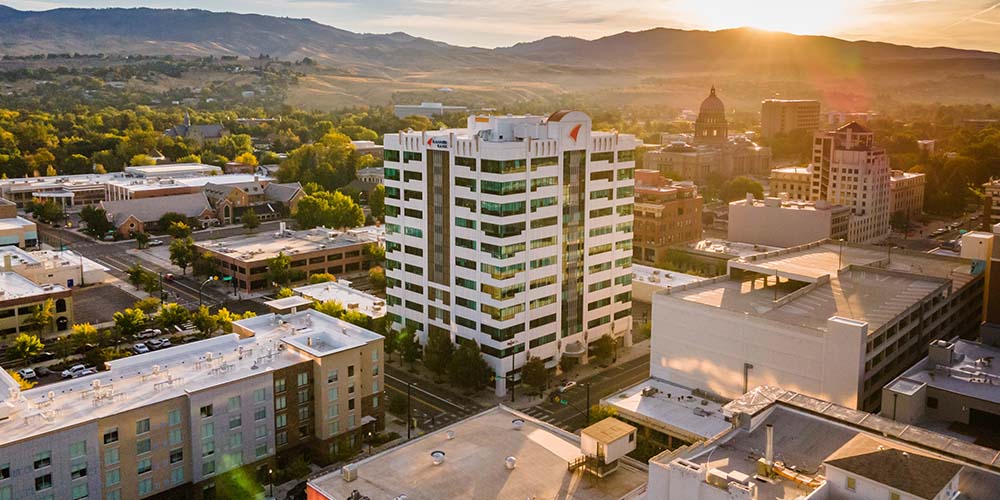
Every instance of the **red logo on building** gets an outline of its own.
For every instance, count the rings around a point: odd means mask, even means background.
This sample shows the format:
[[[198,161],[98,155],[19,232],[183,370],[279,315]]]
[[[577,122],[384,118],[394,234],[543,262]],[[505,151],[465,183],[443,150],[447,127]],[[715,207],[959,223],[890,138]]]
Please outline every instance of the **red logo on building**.
[[[569,135],[574,141],[575,142],[577,141],[579,132],[581,128],[581,124],[577,124],[576,126],[572,128],[569,134]]]

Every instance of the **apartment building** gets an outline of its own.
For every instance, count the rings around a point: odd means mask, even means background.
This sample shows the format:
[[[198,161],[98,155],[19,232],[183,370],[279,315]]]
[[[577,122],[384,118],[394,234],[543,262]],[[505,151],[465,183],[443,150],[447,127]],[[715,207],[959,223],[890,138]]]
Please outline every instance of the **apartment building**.
[[[833,206],[826,202],[785,201],[779,198],[767,198],[763,200],[755,200],[750,194],[746,199],[729,203],[728,240],[785,248],[827,239],[839,240],[847,237],[851,209],[841,206]]]
[[[689,388],[697,388],[732,400],[758,385],[777,385],[845,406],[873,411],[880,407],[882,387],[926,354],[928,344],[935,339],[976,336],[982,311],[984,278],[981,268],[972,268],[973,260],[827,241],[735,259],[728,262],[728,275],[672,288],[653,295],[651,376]]]
[[[793,100],[770,99],[762,101],[761,109],[761,137],[770,138],[780,134],[787,134],[793,131],[799,130],[811,132],[818,130],[820,123],[820,102],[816,100]]]
[[[387,314],[395,328],[414,328],[423,344],[431,331],[444,331],[456,342],[477,344],[497,375],[496,393],[505,394],[505,377],[514,376],[529,356],[540,357],[552,368],[566,355],[586,364],[589,344],[607,333],[631,344],[631,273],[635,150],[641,143],[631,135],[591,131],[591,119],[580,111],[561,111],[549,116],[469,116],[467,128],[421,132],[405,132],[385,135]]]
[[[908,219],[918,218],[922,213],[924,201],[924,194],[926,179],[925,174],[919,173],[906,172],[899,170],[892,170],[890,180],[890,193],[891,205],[890,210],[892,215],[901,214]]]
[[[40,333],[44,334],[56,331],[60,332],[68,330],[73,321],[72,290],[59,284],[39,285],[15,272],[0,270],[0,337],[29,331],[29,322],[36,307],[52,299],[54,318],[52,324]],[[5,265],[5,269],[9,269],[12,265]],[[8,255],[5,262],[10,260]]]
[[[633,261],[638,263],[655,264],[671,245],[700,240],[702,232],[702,214],[703,198],[698,194],[697,187],[691,182],[674,182],[661,176],[658,170],[641,169],[636,171],[635,190]]]
[[[277,454],[358,450],[364,437],[384,426],[384,409],[379,401],[383,388],[382,336],[312,310],[284,316],[270,315],[234,322],[235,333],[106,363],[107,371],[22,392],[6,371],[0,374],[0,498],[105,499],[172,498],[219,499],[252,497],[257,491],[234,493],[225,489],[240,475],[255,475],[264,482]]]
[[[371,244],[382,246],[384,242],[385,228],[377,225],[340,231],[323,228],[295,231],[285,229],[283,222],[277,232],[200,241],[196,243],[197,251],[211,255],[219,272],[233,277],[237,288],[248,293],[258,292],[272,287],[272,283],[268,281],[268,261],[280,255],[287,256],[291,259],[290,270],[300,275],[294,282],[303,282],[312,274],[329,273],[336,276],[357,274],[367,271],[373,262],[366,249]]]
[[[891,202],[889,161],[884,149],[875,145],[873,132],[854,121],[833,131],[816,133],[814,138],[812,178],[810,196],[811,201],[823,200],[835,205],[850,207],[852,215],[848,230],[848,241],[859,243],[876,243],[886,238],[890,231]]]

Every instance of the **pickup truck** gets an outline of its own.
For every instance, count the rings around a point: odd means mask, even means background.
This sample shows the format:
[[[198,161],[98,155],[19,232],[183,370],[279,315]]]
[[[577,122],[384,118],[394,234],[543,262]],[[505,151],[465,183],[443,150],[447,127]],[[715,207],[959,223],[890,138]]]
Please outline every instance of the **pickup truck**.
[[[77,364],[62,372],[61,375],[63,379],[75,378],[96,373],[96,367],[87,367],[81,364]]]

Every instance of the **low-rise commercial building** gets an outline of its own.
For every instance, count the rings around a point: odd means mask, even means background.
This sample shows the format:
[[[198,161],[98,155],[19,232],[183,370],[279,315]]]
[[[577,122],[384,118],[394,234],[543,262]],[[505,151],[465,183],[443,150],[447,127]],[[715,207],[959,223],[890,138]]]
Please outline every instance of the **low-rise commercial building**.
[[[719,415],[732,423],[729,430],[711,439],[673,451],[664,452],[650,460],[647,498],[662,500],[787,500],[804,499],[815,500],[992,499],[1000,489],[1000,459],[995,450],[960,440],[954,437],[906,425],[881,417],[776,387],[760,387],[721,408]]]
[[[356,140],[351,142],[355,149],[358,155],[370,155],[379,160],[383,159],[384,146],[368,140]]]
[[[223,174],[217,175],[178,177],[168,177],[164,178],[156,177],[141,178],[133,177],[114,177],[105,182],[106,190],[105,201],[115,201],[199,193],[203,191],[207,184],[224,185],[243,184],[252,182],[269,181],[271,179],[253,174]]]
[[[348,280],[341,280],[320,283],[298,287],[292,290],[297,294],[318,303],[322,303],[332,301],[341,304],[345,311],[356,311],[372,319],[384,317],[386,313],[386,305],[385,300],[375,296],[353,288]]]
[[[881,415],[903,423],[941,429],[968,436],[968,440],[974,440],[995,447],[1000,443],[1000,365],[1000,348],[956,338],[954,341],[938,340],[930,343],[928,355],[883,388]]]
[[[0,247],[0,260],[3,264],[3,271],[12,271],[40,285],[62,285],[69,288],[86,284],[95,284],[109,279],[108,268],[71,250],[58,251],[50,250],[38,250],[29,252],[13,246]]]
[[[222,492],[223,481],[231,473],[267,478],[276,456],[289,450],[327,453],[360,449],[362,437],[384,426],[384,408],[379,402],[383,389],[382,336],[312,310],[284,316],[268,315],[234,322],[235,333],[109,362],[106,371],[22,392],[7,373],[0,371],[0,458],[0,498],[106,498],[137,499],[163,494],[171,498],[250,498],[260,491]]]
[[[635,176],[634,232],[633,237],[633,261],[643,263],[654,264],[670,246],[700,239],[702,231],[701,215],[703,200],[692,182],[674,182],[661,176],[658,170],[636,170]]]
[[[166,178],[189,177],[218,175],[223,173],[223,169],[216,166],[198,163],[179,163],[177,164],[163,164],[147,166],[129,166],[124,168],[124,172],[129,175],[142,178]]]
[[[333,472],[310,479],[307,485],[307,498],[319,500],[338,500],[355,498],[427,500],[488,498],[499,500],[522,500],[526,498],[558,498],[568,500],[618,500],[642,498],[646,477],[641,464],[618,454],[622,448],[634,447],[634,429],[620,422],[609,422],[587,428],[581,437],[513,410],[500,406],[415,439]],[[603,445],[599,453],[597,444]]]
[[[907,219],[913,219],[919,217],[922,213],[924,201],[924,195],[926,176],[922,173],[905,172],[900,170],[892,170],[890,178],[890,209],[893,216],[900,214]]]
[[[167,229],[159,227],[159,220],[168,213],[176,213],[186,216],[193,227],[201,228],[216,224],[218,220],[215,212],[204,193],[181,194],[181,195],[102,202],[101,207],[119,234],[124,237],[130,237],[135,234]]]
[[[661,290],[667,290],[672,288],[707,279],[702,277],[673,271],[669,271],[648,266],[632,264],[633,276],[633,301],[651,304],[653,294]]]
[[[771,197],[786,198],[791,200],[808,201],[812,199],[810,194],[812,178],[812,165],[802,167],[784,167],[772,169],[769,180],[769,193]]]
[[[248,293],[258,292],[272,287],[272,283],[268,281],[268,260],[281,255],[288,256],[291,260],[290,271],[300,276],[295,282],[305,281],[312,274],[329,273],[336,276],[357,274],[367,271],[371,264],[371,257],[366,250],[369,245],[384,245],[385,227],[371,226],[342,231],[320,228],[298,231],[287,230],[283,226],[275,233],[266,233],[197,242],[196,246],[199,252],[205,252],[211,255],[219,272],[233,277],[237,288]]]
[[[983,272],[971,265],[973,260],[825,241],[728,261],[728,275],[655,293],[652,306],[651,376],[732,399],[757,385],[774,384],[853,408],[877,409],[881,402],[881,387],[926,354],[929,341],[943,338],[970,337],[977,333],[983,304]]]
[[[37,246],[38,242],[37,224],[23,217],[18,216],[17,212],[17,208],[14,202],[4,199],[0,199],[0,246],[14,246],[22,248],[33,247]]]
[[[754,200],[749,194],[747,199],[729,203],[728,240],[787,248],[827,239],[839,240],[847,237],[850,214],[850,208],[839,206],[833,206],[823,201],[816,202],[784,201],[778,198],[768,198],[764,200]]]
[[[106,184],[109,180],[124,177],[121,173],[113,174],[92,174],[23,178],[0,180],[0,197],[13,202],[20,208],[25,208],[28,203],[36,199],[51,199],[57,202],[66,209],[88,205],[95,205],[104,200],[106,195]]]
[[[41,330],[42,335],[53,331],[66,331],[73,322],[72,291],[64,286],[56,284],[40,285],[12,271],[0,271],[0,338],[17,333],[37,333],[31,323],[32,315],[36,308],[49,300],[53,300],[53,322]]]

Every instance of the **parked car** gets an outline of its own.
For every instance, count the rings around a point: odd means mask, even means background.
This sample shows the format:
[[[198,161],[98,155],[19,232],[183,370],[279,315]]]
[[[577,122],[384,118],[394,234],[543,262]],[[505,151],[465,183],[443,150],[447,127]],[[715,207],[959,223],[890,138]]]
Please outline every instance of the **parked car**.
[[[56,354],[50,351],[43,351],[33,358],[36,361],[46,361],[51,360],[56,358]]]
[[[152,247],[156,246],[160,246],[164,244],[163,240],[155,239],[150,241],[149,240],[148,246]]]
[[[169,339],[153,339],[146,342],[145,343],[147,347],[151,350],[157,350],[172,346],[172,345]]]
[[[23,380],[28,381],[36,380],[37,376],[35,370],[31,368],[25,368],[18,370],[18,374]]]
[[[137,338],[144,339],[154,337],[163,333],[160,329],[147,329],[142,331],[136,335]]]
[[[132,348],[133,353],[137,354],[141,354],[150,352],[150,349],[143,343],[136,343]]]
[[[171,273],[167,273],[165,274],[164,275],[164,279],[167,281],[174,281],[174,275]]]
[[[561,393],[565,392],[574,387],[577,385],[577,381],[567,381],[560,386],[558,390]]]
[[[94,373],[94,369],[81,364],[72,366],[70,369],[64,370],[61,374],[62,378],[66,379],[69,378],[76,378]]]

